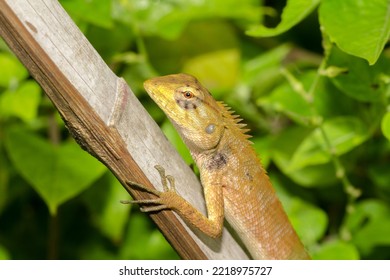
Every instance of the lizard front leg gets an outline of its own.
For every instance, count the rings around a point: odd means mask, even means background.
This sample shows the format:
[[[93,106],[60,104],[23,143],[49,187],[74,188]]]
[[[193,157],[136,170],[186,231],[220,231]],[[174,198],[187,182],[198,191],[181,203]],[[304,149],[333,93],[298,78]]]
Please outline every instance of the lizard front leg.
[[[224,213],[223,206],[222,186],[219,186],[204,188],[205,199],[208,217],[204,215],[176,192],[175,187],[175,181],[173,177],[169,175],[165,175],[165,169],[158,165],[154,167],[159,171],[164,191],[155,190],[133,182],[128,181],[127,183],[130,187],[140,189],[156,196],[156,199],[126,201],[122,201],[122,203],[134,203],[144,205],[152,204],[154,206],[145,206],[141,207],[141,211],[146,212],[150,212],[159,211],[167,209],[171,209],[181,216],[185,220],[209,236],[215,238],[219,237],[222,233]]]

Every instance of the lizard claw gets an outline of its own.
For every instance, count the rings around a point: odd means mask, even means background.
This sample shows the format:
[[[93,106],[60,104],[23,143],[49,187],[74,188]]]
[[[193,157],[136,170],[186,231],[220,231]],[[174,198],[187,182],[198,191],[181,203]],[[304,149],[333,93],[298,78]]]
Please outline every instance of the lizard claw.
[[[173,191],[176,192],[175,185],[174,177],[171,175],[165,175],[165,169],[161,166],[160,165],[156,165],[155,168],[159,173],[161,178],[161,182],[164,190],[165,192],[169,191]],[[169,181],[169,185],[168,187],[168,183]]]
[[[155,167],[159,173],[161,178],[161,182],[163,187],[163,191],[159,191],[155,189],[147,187],[143,185],[136,183],[132,181],[127,181],[126,184],[133,188],[137,188],[143,191],[157,196],[158,197],[154,199],[136,200],[121,200],[120,202],[124,204],[142,204],[140,205],[149,204],[155,204],[155,206],[145,206],[141,207],[141,212],[153,212],[160,211],[166,209],[170,209],[171,207],[165,203],[163,198],[164,194],[171,193],[176,193],[174,177],[170,175],[165,175],[165,170],[161,165],[156,165]]]
[[[136,188],[148,193],[152,194],[156,196],[160,196],[161,192],[155,189],[148,187],[145,186],[132,181],[126,181],[126,184],[133,188]]]

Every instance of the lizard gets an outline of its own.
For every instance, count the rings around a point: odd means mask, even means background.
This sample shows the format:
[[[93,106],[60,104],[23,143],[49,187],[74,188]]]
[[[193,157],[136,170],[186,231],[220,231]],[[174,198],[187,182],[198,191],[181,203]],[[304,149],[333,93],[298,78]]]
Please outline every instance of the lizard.
[[[164,190],[160,191],[148,188],[133,182],[127,182],[133,187],[137,187],[156,196],[154,199],[131,201],[142,205],[141,210],[145,212],[159,211],[169,209],[174,211],[185,220],[210,237],[219,238],[222,233],[224,217],[234,229],[253,259],[311,259],[306,251],[290,222],[273,188],[269,178],[249,140],[248,129],[239,117],[225,103],[215,100],[205,87],[193,76],[186,74],[173,74],[152,78],[144,82],[144,87],[146,91],[153,100],[163,111],[174,126],[187,146],[199,170],[207,212],[207,217],[194,207],[177,193],[174,186],[174,177],[165,175],[164,169],[160,166],[156,166],[162,178]]]

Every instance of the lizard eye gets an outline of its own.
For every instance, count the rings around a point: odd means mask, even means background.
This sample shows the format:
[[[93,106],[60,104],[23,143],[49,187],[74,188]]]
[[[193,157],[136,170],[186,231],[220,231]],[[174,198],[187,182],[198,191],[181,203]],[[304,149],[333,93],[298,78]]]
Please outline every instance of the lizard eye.
[[[194,95],[191,91],[186,90],[188,91],[183,91],[182,93],[185,98],[188,99],[190,99],[195,96]]]

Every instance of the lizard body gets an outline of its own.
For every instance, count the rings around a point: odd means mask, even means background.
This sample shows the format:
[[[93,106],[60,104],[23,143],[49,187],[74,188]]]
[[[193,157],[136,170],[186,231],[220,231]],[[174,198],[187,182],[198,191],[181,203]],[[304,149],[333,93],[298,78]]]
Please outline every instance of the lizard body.
[[[199,169],[201,182],[203,187],[207,211],[207,218],[172,189],[167,189],[163,192],[153,191],[158,198],[151,200],[134,202],[145,204],[152,203],[158,206],[148,206],[143,210],[150,211],[156,211],[164,209],[172,209],[190,223],[209,236],[216,238],[220,236],[222,232],[224,216],[237,233],[254,259],[306,259],[310,258],[290,223],[264,169],[261,164],[248,138],[247,131],[237,115],[233,115],[229,108],[221,102],[215,101],[208,91],[192,76],[184,74],[176,74],[149,79],[143,84],[147,92],[168,117],[179,133],[188,147],[193,158]],[[161,176],[166,175],[160,170]]]

